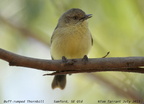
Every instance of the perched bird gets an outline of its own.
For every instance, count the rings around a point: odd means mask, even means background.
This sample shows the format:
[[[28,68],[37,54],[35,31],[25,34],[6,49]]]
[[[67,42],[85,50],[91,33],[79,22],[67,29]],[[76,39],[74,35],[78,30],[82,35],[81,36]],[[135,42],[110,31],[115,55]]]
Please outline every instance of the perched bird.
[[[93,43],[92,37],[90,32],[88,28],[87,18],[88,19],[92,17],[92,15],[90,14],[85,14],[85,12],[80,9],[76,8],[72,8],[64,13],[59,19],[58,23],[55,29],[51,38],[51,50],[50,50],[53,61],[54,60],[61,59],[63,55],[64,56],[68,59],[81,58],[83,58],[83,56],[88,54],[91,47]],[[55,76],[52,83],[52,87],[53,89],[56,88],[64,89],[66,84],[66,75],[55,75]]]

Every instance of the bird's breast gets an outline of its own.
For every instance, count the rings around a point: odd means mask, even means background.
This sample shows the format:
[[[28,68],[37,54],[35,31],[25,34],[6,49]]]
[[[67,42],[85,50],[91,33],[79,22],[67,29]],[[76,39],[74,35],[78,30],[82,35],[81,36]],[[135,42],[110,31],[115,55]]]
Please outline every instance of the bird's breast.
[[[62,28],[60,29],[59,29],[54,32],[54,36],[52,40],[51,49],[51,54],[54,59],[61,59],[62,56],[64,56],[70,59],[73,58],[81,58],[85,55],[87,55],[91,47],[91,37],[90,33],[88,29],[74,28]]]

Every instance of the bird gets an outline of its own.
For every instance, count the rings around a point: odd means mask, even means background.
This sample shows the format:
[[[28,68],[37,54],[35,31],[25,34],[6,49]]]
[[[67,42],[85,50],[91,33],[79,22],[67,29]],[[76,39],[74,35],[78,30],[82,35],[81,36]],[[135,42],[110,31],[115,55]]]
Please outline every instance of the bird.
[[[51,43],[50,50],[51,56],[53,60],[58,60],[62,58],[63,56],[67,58],[67,59],[82,58],[83,58],[84,55],[88,55],[89,52],[93,44],[93,39],[90,31],[88,27],[88,22],[87,20],[92,17],[92,14],[87,14],[82,10],[78,8],[73,8],[66,11],[66,12],[61,15],[58,21],[56,28],[55,28],[53,33],[51,37]],[[59,88],[62,90],[65,88],[66,84],[66,75],[55,75],[51,85],[52,89]]]

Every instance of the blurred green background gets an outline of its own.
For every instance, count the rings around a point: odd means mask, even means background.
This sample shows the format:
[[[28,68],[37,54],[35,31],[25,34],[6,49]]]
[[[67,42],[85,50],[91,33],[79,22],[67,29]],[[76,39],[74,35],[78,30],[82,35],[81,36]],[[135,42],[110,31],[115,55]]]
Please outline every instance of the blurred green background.
[[[51,59],[49,50],[50,46],[50,38],[57,23],[59,17],[67,10],[73,8],[79,8],[83,10],[88,14],[93,14],[92,18],[88,20],[90,29],[94,40],[94,45],[89,55],[90,58],[98,58],[104,56],[109,50],[111,54],[107,57],[117,57],[140,56],[144,56],[144,0],[77,0],[0,0],[0,47],[9,51],[22,55],[36,58],[47,59]],[[107,72],[78,74],[68,75],[67,80],[67,85],[64,91],[59,89],[53,90],[51,88],[51,82],[54,76],[47,76],[45,77],[41,75],[48,73],[43,71],[33,70],[29,68],[15,67],[10,67],[6,61],[0,60],[0,100],[1,104],[3,104],[5,100],[43,100],[46,102],[43,104],[53,104],[55,100],[68,100],[70,104],[72,99],[76,102],[71,104],[79,104],[75,101],[81,100],[83,104],[102,104],[97,102],[100,100],[131,100],[129,101],[138,100],[144,100],[144,74],[117,72]],[[115,104],[114,102],[109,104]],[[58,103],[61,104],[66,104],[64,103]],[[132,104],[130,103],[124,103],[127,104]]]

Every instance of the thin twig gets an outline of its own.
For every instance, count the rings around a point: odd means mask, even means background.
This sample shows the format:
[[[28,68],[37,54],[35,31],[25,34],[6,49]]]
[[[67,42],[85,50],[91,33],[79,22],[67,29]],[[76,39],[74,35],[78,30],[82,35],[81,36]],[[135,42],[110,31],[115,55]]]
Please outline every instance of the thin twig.
[[[111,52],[107,52],[107,54],[101,58],[106,58],[110,53]]]

